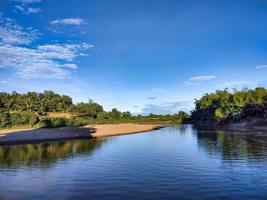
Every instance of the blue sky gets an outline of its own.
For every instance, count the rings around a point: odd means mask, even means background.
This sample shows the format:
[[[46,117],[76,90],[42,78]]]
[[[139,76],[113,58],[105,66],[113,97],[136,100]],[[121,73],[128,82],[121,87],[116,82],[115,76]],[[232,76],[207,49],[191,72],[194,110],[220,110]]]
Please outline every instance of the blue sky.
[[[215,1],[141,0],[130,1],[124,0],[100,0],[94,1],[82,0],[0,0],[0,90],[10,92],[14,90],[19,92],[51,90],[72,96],[75,102],[86,101],[90,98],[103,105],[107,110],[116,107],[123,111],[129,110],[134,113],[174,113],[180,110],[188,111],[193,108],[194,98],[200,98],[204,93],[227,87],[236,88],[266,86],[267,80],[267,2],[262,0],[244,1],[231,0]]]

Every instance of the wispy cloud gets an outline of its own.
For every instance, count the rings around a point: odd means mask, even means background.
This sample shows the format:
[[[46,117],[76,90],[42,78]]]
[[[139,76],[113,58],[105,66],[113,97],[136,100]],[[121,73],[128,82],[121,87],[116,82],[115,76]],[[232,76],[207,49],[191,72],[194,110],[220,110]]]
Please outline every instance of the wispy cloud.
[[[183,111],[189,112],[193,107],[193,102],[185,101],[178,101],[176,102],[167,102],[156,104],[147,104],[143,107],[142,111],[142,115],[143,114],[147,115],[151,113],[156,114],[173,114],[177,113],[182,110]]]
[[[16,9],[21,11],[25,13],[26,14],[33,14],[41,12],[41,9],[39,8],[25,7],[24,7],[20,5],[16,5],[15,7]]]
[[[149,100],[154,100],[159,98],[164,95],[166,91],[164,89],[160,88],[153,88],[155,89],[151,89],[153,90],[148,93],[150,93],[148,97],[146,98]]]
[[[2,66],[11,68],[16,70],[16,73],[22,78],[30,79],[31,78],[54,79],[59,79],[70,78],[73,70],[77,69],[77,64],[73,63],[76,57],[80,56],[79,52],[91,48],[91,46],[86,44],[51,44],[49,45],[40,45],[36,47],[28,48],[30,47],[23,47],[8,45],[0,45],[0,65]]]
[[[35,14],[41,12],[41,9],[38,7],[36,7],[36,4],[41,3],[41,0],[12,0],[16,3],[15,8],[15,9],[20,11],[24,13],[25,14]]]
[[[75,60],[77,57],[87,55],[82,52],[93,47],[91,44],[85,43],[67,43],[49,44],[33,46],[29,45],[38,37],[38,31],[31,28],[27,29],[24,29],[20,26],[13,20],[6,18],[0,15],[0,66],[2,67],[14,69],[19,77],[28,79],[32,78],[53,79],[58,79],[69,78],[74,70],[77,69],[77,65],[75,64]]]
[[[4,18],[0,13],[0,42],[6,44],[19,45],[24,44],[28,44],[32,43],[33,40],[37,39],[39,35],[40,35],[38,31],[32,28],[25,29],[17,24],[14,20],[8,18]]]
[[[75,36],[78,34],[86,33],[86,26],[87,22],[83,19],[79,18],[65,18],[63,19],[56,19],[50,22],[50,26],[48,29],[53,32],[61,34],[66,34],[67,32],[69,36]]]
[[[267,65],[259,65],[254,68],[256,69],[267,69]]]
[[[77,25],[77,26],[81,25],[86,24],[85,20],[84,20],[80,18],[66,18],[64,19],[57,19],[50,22],[51,25]]]
[[[187,84],[199,84],[199,83],[212,80],[216,78],[216,76],[212,75],[205,75],[201,76],[195,76],[190,78],[186,81],[184,82]]]
[[[14,0],[14,2],[16,2],[26,4],[39,3],[43,0]]]
[[[236,89],[243,87],[247,87],[252,84],[251,82],[247,81],[229,81],[231,82],[226,82],[222,84],[217,85],[217,87],[222,88],[238,88]]]
[[[147,99],[152,100],[154,100],[158,97],[154,96],[149,96],[151,97],[147,97]]]

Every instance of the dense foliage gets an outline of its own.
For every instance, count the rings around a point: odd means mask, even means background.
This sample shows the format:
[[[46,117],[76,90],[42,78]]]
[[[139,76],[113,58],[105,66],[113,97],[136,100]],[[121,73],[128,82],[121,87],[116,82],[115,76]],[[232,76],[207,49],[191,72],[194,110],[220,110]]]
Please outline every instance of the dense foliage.
[[[11,94],[3,92],[0,93],[0,127],[21,126],[33,126],[37,124],[42,127],[78,126],[83,125],[90,123],[96,123],[96,119],[102,123],[105,123],[109,120],[113,118],[114,112],[104,112],[103,107],[96,103],[91,100],[87,103],[81,102],[82,103],[73,104],[71,97],[65,95],[61,95],[57,94],[52,91],[44,91],[43,93],[29,92],[25,94],[20,94],[16,92],[11,93]],[[66,116],[72,116],[70,117],[64,117],[64,112]],[[63,113],[60,115],[56,114],[58,113]],[[103,118],[102,122],[99,118]],[[126,116],[130,117],[131,115]],[[116,112],[120,113],[119,111]]]
[[[262,87],[258,87],[254,89],[244,89],[240,91],[235,90],[231,92],[227,89],[223,90],[219,90],[213,93],[206,94],[200,99],[195,101],[195,109],[192,113],[192,118],[193,122],[198,123],[218,123],[237,122],[243,120],[247,120],[253,118],[264,118],[267,114],[267,90]]]
[[[25,94],[20,94],[16,92],[10,93],[0,92],[0,127],[23,126],[29,126],[50,127],[73,126],[80,126],[88,124],[118,123],[127,122],[164,122],[162,121],[169,122],[181,123],[189,117],[184,111],[174,115],[157,115],[151,114],[148,116],[132,116],[130,112],[121,112],[114,107],[110,112],[105,111],[101,105],[90,100],[86,103],[83,102],[75,104],[72,101],[71,97],[57,94],[52,91],[44,91],[43,93],[29,92]]]
[[[47,112],[68,111],[70,108],[72,104],[73,106],[72,100],[69,96],[57,94],[51,91],[44,91],[43,93],[29,92],[25,94],[20,94],[16,92],[11,93],[11,94],[3,92],[0,93],[0,108],[5,109],[9,111],[16,111],[23,112],[21,111],[40,112]]]

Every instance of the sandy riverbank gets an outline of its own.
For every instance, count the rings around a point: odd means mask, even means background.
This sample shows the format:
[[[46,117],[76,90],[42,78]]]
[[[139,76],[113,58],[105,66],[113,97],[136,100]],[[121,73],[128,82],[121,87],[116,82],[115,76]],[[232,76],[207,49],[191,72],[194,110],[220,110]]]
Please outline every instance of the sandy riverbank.
[[[94,138],[111,136],[118,135],[138,133],[143,132],[155,130],[160,128],[163,126],[152,124],[108,124],[106,125],[90,125],[82,127],[73,127],[51,128],[29,129],[16,129],[14,130],[10,129],[6,129],[0,130],[0,145],[9,144],[32,143],[37,142],[50,141],[71,139],[90,138]]]

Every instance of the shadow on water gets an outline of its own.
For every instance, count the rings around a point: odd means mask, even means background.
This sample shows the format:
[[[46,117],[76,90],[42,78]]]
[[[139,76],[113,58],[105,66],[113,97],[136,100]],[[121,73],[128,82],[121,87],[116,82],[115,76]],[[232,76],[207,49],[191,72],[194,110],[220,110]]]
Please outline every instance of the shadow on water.
[[[189,134],[193,134],[197,141],[197,145],[206,151],[210,155],[215,155],[220,156],[222,160],[246,160],[251,162],[259,160],[259,159],[267,161],[267,133],[247,132],[239,132],[198,128],[187,125],[170,126],[169,129],[183,135]],[[0,146],[0,167],[14,167],[25,166],[40,165],[44,167],[47,167],[61,159],[66,159],[80,155],[89,155],[104,144],[109,139],[91,139],[89,140],[76,140],[30,144],[5,146]]]
[[[267,160],[267,133],[251,132],[226,131],[222,130],[211,130],[196,128],[194,128],[193,131],[197,138],[198,145],[207,151],[211,155],[221,155],[223,160],[240,160],[255,161],[261,159]]]
[[[105,143],[106,139],[92,139],[88,140],[74,140],[57,142],[43,143],[36,144],[18,145],[4,146],[0,146],[0,167],[14,167],[25,166],[40,165],[44,167],[47,167],[61,159],[67,159],[79,155],[89,155],[93,153],[97,149],[101,147],[103,143]]]
[[[31,130],[24,130],[18,131],[11,133],[1,135],[0,140],[0,145],[22,144],[28,144],[44,142],[48,142],[61,140],[72,139],[89,139],[93,137],[92,134],[96,132],[96,129],[91,127],[62,127],[60,128],[39,128]]]

